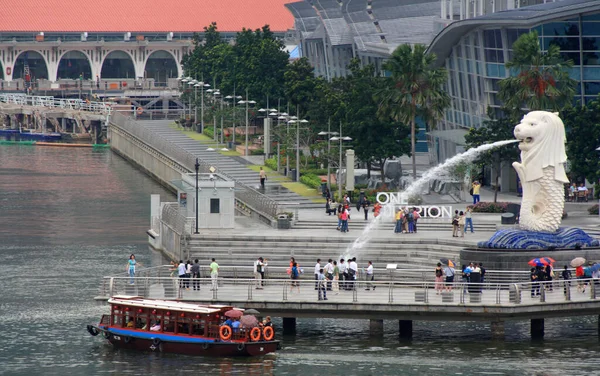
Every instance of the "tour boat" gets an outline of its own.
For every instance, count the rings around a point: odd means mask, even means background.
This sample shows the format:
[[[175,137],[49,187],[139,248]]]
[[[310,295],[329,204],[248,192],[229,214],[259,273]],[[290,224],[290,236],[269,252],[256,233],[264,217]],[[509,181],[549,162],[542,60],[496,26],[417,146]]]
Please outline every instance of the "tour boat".
[[[220,305],[203,305],[173,301],[147,299],[131,296],[115,296],[109,299],[110,314],[103,315],[99,323],[86,326],[88,331],[93,336],[100,334],[114,346],[127,349],[144,350],[183,354],[227,357],[236,356],[261,356],[275,351],[280,348],[280,342],[274,339],[274,331],[272,326],[241,327],[236,329],[224,324],[227,318],[225,314],[238,311],[243,314],[243,309]]]

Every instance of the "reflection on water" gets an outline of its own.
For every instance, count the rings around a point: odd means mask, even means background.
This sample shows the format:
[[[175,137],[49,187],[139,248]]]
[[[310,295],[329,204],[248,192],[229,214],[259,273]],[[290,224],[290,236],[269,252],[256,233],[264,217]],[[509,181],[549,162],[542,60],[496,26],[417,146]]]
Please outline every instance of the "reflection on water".
[[[160,193],[164,199],[171,199],[169,193],[108,150],[68,149],[15,146],[0,146],[0,292],[0,375],[93,375],[98,374],[165,375],[201,373],[215,375],[421,375],[433,373],[443,375],[554,375],[597,374],[600,367],[596,317],[586,317],[546,320],[546,341],[534,343],[529,340],[529,322],[509,322],[506,326],[507,341],[491,341],[488,323],[415,322],[413,341],[399,341],[397,322],[385,321],[385,335],[380,338],[370,337],[367,320],[298,319],[298,335],[283,337],[283,351],[262,358],[240,359],[215,359],[178,355],[115,350],[99,337],[91,337],[84,328],[87,323],[97,320],[106,310],[106,305],[94,302],[102,276],[125,272],[127,256],[133,252],[143,265],[156,265],[162,262],[160,254],[147,248],[145,233],[149,219],[149,194]],[[275,326],[281,329],[281,319],[274,319]],[[279,329],[276,336],[284,336]]]

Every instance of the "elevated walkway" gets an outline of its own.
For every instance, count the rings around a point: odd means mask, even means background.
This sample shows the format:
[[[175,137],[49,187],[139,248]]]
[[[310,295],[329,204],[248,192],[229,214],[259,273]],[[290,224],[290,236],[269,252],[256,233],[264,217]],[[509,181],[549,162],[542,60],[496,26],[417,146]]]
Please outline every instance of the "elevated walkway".
[[[259,191],[279,203],[299,203],[301,207],[313,207],[314,203],[309,199],[289,190],[283,186],[279,180],[271,179],[267,179],[264,190],[260,189],[259,173],[247,167],[249,162],[239,157],[223,155],[216,150],[207,150],[209,147],[216,148],[217,145],[206,144],[193,139],[170,127],[173,122],[169,120],[139,120],[136,123],[177,146],[188,152],[207,163],[226,173],[235,179]]]

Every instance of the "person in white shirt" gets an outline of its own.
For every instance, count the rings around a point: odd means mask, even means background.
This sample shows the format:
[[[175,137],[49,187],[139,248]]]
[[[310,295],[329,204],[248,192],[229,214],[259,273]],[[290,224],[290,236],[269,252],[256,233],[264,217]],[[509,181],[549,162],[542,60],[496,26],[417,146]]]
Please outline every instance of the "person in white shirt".
[[[314,269],[315,281],[315,290],[318,290],[319,276],[321,267],[320,263],[321,259],[317,259],[317,262]]]
[[[264,276],[264,267],[266,264],[263,259],[262,257],[259,257],[254,264],[254,273],[256,284],[255,288],[258,289],[262,289],[263,287],[263,282],[262,280]]]
[[[368,261],[368,267],[366,271],[366,276],[367,286],[366,290],[369,292],[372,285],[372,281],[374,281],[374,279],[373,266],[371,261]],[[375,290],[376,286],[373,286],[373,290]]]
[[[178,275],[180,279],[180,288],[185,288],[186,268],[186,266],[182,259],[180,261],[178,267]]]
[[[356,257],[353,257],[349,263],[349,278],[351,282],[349,284],[349,289],[352,290],[355,288],[355,281],[357,280],[358,274],[358,267],[356,261]]]
[[[347,266],[344,259],[342,258],[341,258],[338,265],[339,271],[340,288],[345,291],[346,287],[346,286],[344,281],[348,279],[348,275]]]
[[[329,259],[327,264],[325,265],[324,270],[325,275],[328,281],[327,284],[327,290],[330,291],[332,287],[333,273],[334,268],[332,259]]]

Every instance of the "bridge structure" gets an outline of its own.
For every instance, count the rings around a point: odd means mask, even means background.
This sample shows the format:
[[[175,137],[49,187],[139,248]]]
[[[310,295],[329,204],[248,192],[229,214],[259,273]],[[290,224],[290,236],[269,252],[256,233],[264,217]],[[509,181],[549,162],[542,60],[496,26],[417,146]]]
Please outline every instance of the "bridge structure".
[[[504,338],[504,323],[513,320],[531,320],[531,338],[544,338],[544,319],[549,318],[590,315],[598,315],[600,311],[599,289],[594,280],[560,281],[534,283],[526,282],[527,274],[522,272],[488,271],[489,280],[479,284],[460,282],[439,285],[427,277],[420,279],[418,275],[420,271],[396,271],[388,275],[383,269],[375,272],[385,278],[370,283],[360,279],[353,283],[338,282],[339,290],[325,282],[321,286],[334,288],[326,293],[326,299],[321,300],[317,290],[319,286],[310,272],[301,275],[298,287],[292,287],[290,278],[270,278],[260,281],[245,277],[251,273],[251,268],[240,269],[237,273],[240,277],[230,277],[233,272],[232,268],[226,269],[222,274],[228,277],[188,279],[169,277],[166,267],[149,269],[141,273],[142,277],[104,277],[96,300],[107,300],[110,296],[119,295],[137,296],[156,299],[177,300],[202,304],[221,304],[257,310],[262,314],[283,318],[283,329],[287,332],[295,332],[296,319],[308,318],[369,319],[371,332],[375,335],[383,332],[383,320],[398,320],[400,337],[409,338],[413,336],[413,321],[481,321],[491,323],[492,338]],[[579,284],[588,284],[584,293],[579,289]]]

